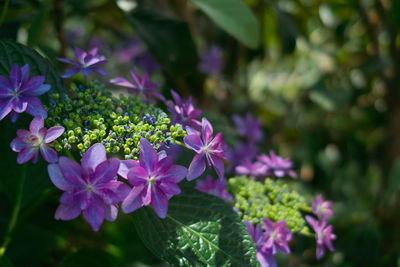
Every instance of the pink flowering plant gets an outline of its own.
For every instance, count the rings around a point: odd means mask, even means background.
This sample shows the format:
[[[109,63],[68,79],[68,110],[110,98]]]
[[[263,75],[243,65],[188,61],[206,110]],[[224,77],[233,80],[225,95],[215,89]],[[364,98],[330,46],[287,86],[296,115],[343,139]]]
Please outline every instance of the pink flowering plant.
[[[86,52],[78,47],[73,48],[75,59],[57,58],[63,63],[73,66],[60,76],[68,80],[62,80],[42,57],[22,45],[1,41],[4,46],[19,46],[19,53],[30,55],[51,71],[43,71],[30,62],[12,62],[0,76],[0,117],[2,128],[18,127],[11,138],[3,141],[8,143],[7,155],[20,167],[14,182],[19,184],[13,213],[17,219],[24,197],[26,184],[42,183],[36,180],[40,178],[54,186],[45,188],[30,199],[34,201],[42,192],[43,203],[51,202],[52,216],[44,215],[46,220],[60,220],[57,225],[75,225],[75,230],[85,234],[90,229],[101,234],[90,234],[97,238],[128,218],[147,247],[157,256],[172,265],[247,266],[277,266],[276,254],[291,254],[290,246],[298,234],[316,239],[316,258],[321,259],[327,250],[334,251],[333,241],[336,237],[328,220],[333,214],[332,203],[319,194],[310,204],[301,193],[287,186],[290,180],[297,177],[294,162],[277,154],[272,150],[267,154],[258,151],[264,135],[261,122],[249,113],[245,116],[235,115],[230,131],[235,133],[235,141],[232,145],[224,142],[224,134],[197,108],[193,97],[186,98],[171,89],[172,100],[162,94],[160,83],[154,82],[148,72],[140,74],[133,65],[129,78],[117,77],[101,83],[92,77],[107,75],[107,60],[96,47]],[[222,63],[210,70],[206,65],[220,59],[221,51],[213,46],[199,67],[203,73],[211,72],[213,78],[222,70]],[[0,257],[4,255],[15,233],[16,221],[12,220],[7,228],[6,236],[0,249]],[[110,88],[126,89],[118,98]],[[79,77],[80,72],[85,77],[84,82]]]

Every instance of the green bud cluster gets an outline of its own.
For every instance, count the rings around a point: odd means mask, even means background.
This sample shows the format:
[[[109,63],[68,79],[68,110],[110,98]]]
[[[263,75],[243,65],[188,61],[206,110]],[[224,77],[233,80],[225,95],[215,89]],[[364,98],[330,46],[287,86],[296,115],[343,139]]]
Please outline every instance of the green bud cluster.
[[[160,109],[145,103],[140,99],[129,96],[127,97],[122,95],[115,97],[106,89],[104,85],[98,82],[91,82],[88,87],[72,84],[70,90],[70,95],[66,95],[52,94],[47,109],[48,113],[48,117],[46,121],[48,127],[56,125],[60,125],[65,127],[66,131],[59,139],[54,142],[54,146],[57,151],[76,149],[82,154],[94,143],[101,143],[105,146],[107,153],[117,154],[122,156],[126,159],[138,159],[139,151],[139,142],[141,138],[146,138],[157,149],[163,144],[169,146],[186,135],[181,125],[177,124],[173,126],[170,119],[165,112]]]
[[[234,197],[234,206],[238,211],[241,218],[256,224],[262,223],[262,218],[268,218],[274,221],[280,221],[285,220],[288,228],[293,232],[305,233],[309,232],[304,218],[301,211],[308,211],[311,209],[307,204],[304,198],[295,191],[289,189],[287,184],[283,183],[283,181],[277,181],[267,178],[264,182],[252,180],[245,176],[230,178],[229,181],[228,190]]]

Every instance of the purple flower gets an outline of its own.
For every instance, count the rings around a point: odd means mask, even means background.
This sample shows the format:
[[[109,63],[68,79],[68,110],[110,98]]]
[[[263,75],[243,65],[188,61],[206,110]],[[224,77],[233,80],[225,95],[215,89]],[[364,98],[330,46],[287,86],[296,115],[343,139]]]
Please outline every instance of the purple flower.
[[[35,117],[31,122],[29,127],[30,131],[22,129],[17,130],[17,136],[10,144],[11,149],[15,152],[19,152],[17,159],[17,163],[21,164],[26,162],[32,159],[32,162],[35,163],[38,161],[38,155],[40,150],[43,157],[47,162],[52,163],[57,162],[58,159],[57,154],[53,149],[46,145],[47,144],[52,142],[60,136],[64,131],[64,127],[60,126],[55,126],[48,129],[44,128],[44,119],[41,117]]]
[[[245,224],[247,228],[247,232],[248,232],[255,243],[256,247],[256,255],[261,267],[276,267],[277,265],[272,253],[270,249],[265,248],[265,245],[264,247],[266,237],[264,232],[263,232],[261,227],[258,223],[255,227],[252,223],[248,221],[244,221]]]
[[[184,137],[184,142],[186,145],[197,153],[190,164],[187,179],[190,181],[200,176],[204,172],[205,168],[205,159],[207,159],[208,166],[211,167],[213,165],[218,175],[221,180],[224,176],[224,164],[222,159],[226,159],[224,153],[226,150],[226,146],[222,139],[222,133],[218,133],[213,139],[213,129],[211,125],[207,119],[203,117],[202,122],[202,128],[201,132],[202,138],[201,140],[200,135],[198,135],[192,132],[188,135]]]
[[[51,180],[56,187],[64,191],[60,199],[60,204],[57,209],[55,215],[55,219],[66,220],[72,220],[78,216],[83,212],[85,218],[94,231],[98,231],[104,220],[113,221],[116,219],[118,212],[118,205],[125,197],[130,190],[129,186],[116,180],[120,162],[117,158],[106,159],[106,150],[102,144],[96,143],[87,150],[83,155],[80,165],[70,158],[64,157],[60,157],[58,164],[52,164],[48,166],[48,172]]]
[[[216,45],[213,45],[206,51],[201,54],[201,61],[198,67],[199,71],[211,76],[218,76],[223,68],[222,51],[220,47]]]
[[[312,212],[319,217],[317,218],[322,221],[325,220],[331,216],[335,215],[334,214],[333,210],[331,208],[333,203],[331,202],[333,201],[325,201],[322,194],[320,194],[316,196],[312,203]]]
[[[45,93],[50,89],[50,85],[44,84],[45,76],[35,76],[29,79],[30,73],[29,64],[25,64],[21,69],[18,65],[14,64],[11,69],[9,75],[9,79],[4,76],[0,76],[0,120],[2,120],[5,116],[11,112],[11,119],[13,123],[17,120],[19,113],[25,112],[25,111],[33,116],[40,116],[47,119],[47,113],[39,98],[35,97]]]
[[[134,187],[122,203],[122,211],[125,213],[130,213],[143,206],[148,206],[150,203],[157,215],[161,218],[165,218],[168,210],[168,201],[172,196],[180,193],[181,191],[177,184],[184,179],[187,173],[187,169],[182,166],[174,165],[171,157],[165,157],[160,160],[156,151],[146,139],[142,138],[140,141],[140,145],[139,166],[131,168],[128,173],[127,176],[129,183]]]
[[[192,99],[190,96],[187,100],[183,100],[174,90],[170,90],[175,103],[171,100],[164,102],[167,106],[169,111],[172,115],[174,119],[174,123],[182,124],[183,127],[188,126],[198,131],[201,127],[201,122],[197,121],[201,114],[201,110],[195,109],[192,103]]]
[[[110,83],[116,84],[116,85],[124,87],[127,87],[130,92],[133,93],[143,94],[147,97],[149,98],[153,96],[162,100],[164,100],[164,97],[158,92],[156,90],[159,86],[158,84],[149,80],[147,71],[144,73],[142,79],[132,70],[131,71],[131,75],[133,79],[134,83],[134,84],[122,77],[117,77],[113,79],[110,80]]]
[[[227,153],[227,155],[229,162],[230,169],[238,165],[242,165],[242,164],[247,162],[248,161],[253,161],[253,160],[256,156],[258,152],[258,147],[253,144],[249,143],[247,144],[238,142],[233,149],[230,149]]]
[[[325,249],[324,244],[332,253],[334,250],[334,248],[332,244],[332,240],[336,239],[336,235],[332,233],[333,229],[334,228],[330,225],[327,226],[327,222],[326,219],[321,221],[317,221],[316,219],[312,217],[307,215],[306,218],[307,222],[311,225],[314,230],[316,234],[316,238],[317,246],[316,253],[317,259],[321,259],[323,257],[325,253]]]
[[[266,174],[267,167],[263,164],[260,162],[256,162],[252,163],[251,161],[247,160],[241,165],[238,165],[235,169],[236,173],[240,175],[247,175],[257,177],[265,176]]]
[[[288,243],[292,237],[291,231],[286,227],[286,221],[272,222],[269,218],[264,218],[263,221],[265,232],[266,240],[265,238],[264,248],[271,250],[273,255],[277,253],[278,249],[288,254],[290,251]]]
[[[249,112],[245,117],[241,117],[237,115],[233,116],[232,118],[236,126],[237,131],[241,136],[246,137],[248,141],[252,143],[254,142],[258,142],[262,140],[263,136],[262,126],[260,121],[252,116]]]
[[[297,174],[292,170],[291,169],[293,165],[293,164],[290,159],[285,159],[279,156],[277,156],[271,149],[270,153],[270,157],[264,154],[258,156],[258,160],[264,164],[267,168],[267,175],[274,175],[279,178],[283,177],[287,175],[293,178],[297,178]]]
[[[75,57],[78,61],[73,61],[68,59],[62,58],[56,58],[60,61],[65,63],[72,64],[74,67],[66,71],[61,77],[63,78],[67,78],[71,77],[80,72],[85,76],[91,75],[91,72],[96,72],[101,75],[105,75],[108,73],[99,65],[107,63],[106,58],[102,55],[98,55],[98,48],[94,48],[87,52],[84,51],[79,48],[75,47],[74,50]]]
[[[207,193],[221,198],[225,200],[225,201],[229,201],[233,200],[232,194],[231,196],[226,189],[227,180],[224,178],[215,180],[210,176],[208,175],[205,180],[201,180],[197,181],[196,185],[196,189],[200,190],[199,191]]]

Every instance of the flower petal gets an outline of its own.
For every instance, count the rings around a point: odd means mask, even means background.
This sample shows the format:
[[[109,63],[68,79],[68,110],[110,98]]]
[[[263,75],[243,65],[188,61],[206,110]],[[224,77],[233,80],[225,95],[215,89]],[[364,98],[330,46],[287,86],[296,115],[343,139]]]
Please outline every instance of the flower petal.
[[[104,183],[115,179],[116,178],[120,163],[119,159],[115,158],[111,158],[104,161],[97,166],[94,173],[93,178],[95,180],[91,181],[96,184]]]
[[[168,198],[161,190],[154,186],[152,187],[151,202],[152,206],[157,215],[161,218],[165,218],[167,213],[168,207]]]
[[[60,76],[63,78],[69,78],[73,76],[82,70],[81,69],[80,67],[75,67],[73,68],[68,69]]]
[[[141,185],[142,186],[137,186],[133,188],[123,202],[121,206],[123,212],[126,213],[130,213],[143,206],[142,195],[143,195],[145,186]]]
[[[59,158],[59,166],[62,173],[65,179],[70,183],[77,185],[82,185],[83,181],[82,178],[83,174],[83,170],[81,166],[73,160],[69,158],[63,156]]]
[[[176,183],[172,182],[164,181],[160,183],[156,185],[156,186],[166,194],[171,195],[176,195],[181,193],[181,191],[179,187]]]
[[[20,90],[20,93],[24,95],[32,96],[36,95],[40,95],[46,92],[50,89],[50,86],[48,85],[43,88],[41,88],[45,79],[45,77],[43,76],[35,76],[28,80],[26,84],[23,84]]]
[[[199,153],[203,150],[202,147],[204,146],[202,140],[201,142],[200,136],[199,136],[195,134],[191,134],[193,135],[188,135],[184,137],[184,143],[192,149],[198,153]]]
[[[85,218],[87,222],[91,225],[92,229],[96,232],[98,231],[105,218],[105,214],[104,205],[100,202],[94,198],[93,199],[91,203],[83,212]]]
[[[11,69],[9,75],[11,83],[11,84],[15,89],[20,87],[20,86],[22,79],[22,75],[20,67],[16,64],[14,64]]]
[[[184,179],[186,176],[188,172],[188,171],[185,167],[178,165],[173,165],[166,171],[162,177],[162,181],[164,182],[165,181],[170,182],[177,183]]]
[[[30,74],[30,69],[28,64],[25,64],[21,69],[21,78],[22,82],[20,83],[24,84],[28,81]]]
[[[12,86],[11,85],[8,79],[4,76],[0,76],[0,99],[3,98],[7,98],[12,96],[13,94]]]
[[[11,149],[15,152],[19,152],[24,149],[24,148],[28,146],[28,144],[24,142],[19,138],[18,137],[14,139],[13,139],[11,143],[10,144]]]
[[[18,164],[22,164],[26,162],[35,157],[35,153],[37,156],[38,151],[38,147],[31,146],[27,146],[20,152],[19,153],[17,158],[17,162]],[[35,163],[35,160],[32,161]]]
[[[140,167],[134,167],[130,169],[127,175],[127,178],[130,184],[134,186],[138,186],[144,184],[148,182],[148,174],[144,168]]]
[[[15,112],[20,113],[24,112],[27,109],[28,103],[26,100],[26,98],[20,97],[14,97],[12,101],[12,107]]]
[[[105,218],[106,220],[111,222],[116,220],[118,213],[118,205],[114,204],[116,205],[105,205]]]
[[[107,160],[105,147],[100,143],[97,143],[93,145],[83,154],[81,162],[82,167],[87,173],[92,172],[94,172],[97,166],[101,163]]]
[[[213,128],[209,121],[204,117],[202,119],[202,137],[205,145],[209,144],[212,139],[213,132]]]
[[[68,191],[73,189],[74,187],[74,185],[70,183],[64,177],[58,165],[56,164],[49,164],[47,168],[50,179],[55,186],[60,189],[64,191]]]
[[[60,204],[57,209],[55,213],[55,219],[58,220],[71,220],[79,216],[81,212],[81,211],[78,204],[76,203],[72,204],[74,205],[70,205]]]
[[[39,130],[43,128],[44,126],[44,119],[42,117],[38,116],[36,116],[30,123],[29,128],[30,132],[37,136],[39,132]]]
[[[189,167],[187,176],[187,180],[190,181],[198,177],[204,172],[205,168],[205,155],[203,154],[196,154],[193,159]]]
[[[145,169],[149,175],[155,168],[158,162],[158,155],[156,151],[147,139],[143,138],[141,139],[140,140],[140,149],[139,162],[141,167],[145,168]]]
[[[122,160],[121,159],[119,168],[118,172],[118,176],[119,174],[122,178],[127,179],[127,175],[130,169],[134,167],[139,167],[139,163],[137,161],[133,160]]]
[[[44,139],[44,143],[50,143],[56,139],[64,133],[65,129],[64,127],[60,126],[55,126],[48,129],[46,135]]]
[[[58,157],[57,152],[53,149],[46,145],[42,145],[41,147],[40,145],[40,151],[43,158],[49,163],[54,163],[58,161]]]
[[[10,115],[10,119],[12,123],[15,123],[17,120],[19,116],[19,113],[15,112],[16,111],[11,111]]]
[[[11,112],[12,108],[12,100],[11,98],[0,102],[0,120],[1,120],[7,115]]]
[[[122,77],[117,77],[115,78],[110,80],[109,82],[113,84],[117,84],[115,85],[131,88],[136,88],[136,86],[124,78]]]
[[[222,160],[219,157],[212,155],[209,157],[211,160],[211,162],[214,167],[214,168],[218,175],[218,177],[222,179],[224,176],[224,164]]]
[[[47,112],[43,105],[42,104],[39,98],[35,97],[28,97],[27,100],[28,104],[26,110],[27,113],[32,115],[33,116],[40,116],[44,118],[44,119],[47,118]]]

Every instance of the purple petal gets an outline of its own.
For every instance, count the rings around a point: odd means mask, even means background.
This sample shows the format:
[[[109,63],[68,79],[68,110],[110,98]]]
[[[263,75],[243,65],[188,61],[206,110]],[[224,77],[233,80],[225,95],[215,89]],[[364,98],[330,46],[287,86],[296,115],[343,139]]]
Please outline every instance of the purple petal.
[[[170,182],[164,182],[164,181],[156,185],[158,188],[162,190],[165,194],[172,195],[176,195],[181,193],[181,191],[179,187],[176,183]]]
[[[10,115],[10,119],[12,123],[15,123],[17,120],[19,116],[19,113],[15,112],[16,111],[11,111]]]
[[[17,159],[17,163],[20,164],[22,164],[26,162],[35,157],[35,153],[37,156],[38,152],[38,147],[30,146],[29,146],[25,148],[20,152],[19,153]],[[34,164],[35,163],[34,161],[36,160],[33,160]]]
[[[29,81],[25,84],[23,86],[20,91],[21,94],[31,96],[35,96],[40,95],[46,92],[50,89],[50,86],[48,85],[42,87],[45,77],[43,76],[35,76],[28,80]]]
[[[50,143],[56,139],[64,133],[65,129],[64,127],[60,126],[54,126],[47,130],[47,132],[44,141],[46,143]]]
[[[224,164],[222,160],[219,157],[212,155],[211,154],[210,158],[213,165],[218,175],[218,177],[222,179],[224,176]]]
[[[305,217],[307,222],[311,225],[314,230],[314,231],[318,228],[318,224],[317,220],[312,217],[308,215],[306,215],[306,217]]]
[[[130,169],[127,175],[127,178],[130,184],[134,186],[138,186],[148,182],[148,174],[144,168],[140,167],[134,167]]]
[[[14,64],[11,69],[9,75],[11,83],[11,84],[13,87],[14,88],[19,88],[22,80],[22,75],[21,70],[18,65]]]
[[[55,219],[58,220],[71,220],[79,216],[81,212],[79,205],[75,204],[71,205],[68,205],[60,204],[57,209],[55,213]]]
[[[41,145],[43,146],[40,146],[40,150],[41,154],[45,160],[49,163],[54,163],[58,161],[58,157],[56,151],[53,149],[45,145]]]
[[[14,97],[12,101],[12,107],[15,112],[20,113],[24,112],[27,109],[28,103],[24,97]]]
[[[165,181],[169,182],[178,183],[185,178],[188,172],[188,171],[185,167],[178,165],[173,165],[166,171],[162,177],[163,182]]]
[[[264,253],[257,251],[256,255],[258,260],[260,263],[261,267],[277,267],[277,264],[273,256],[274,255]]]
[[[115,205],[106,205],[105,208],[105,218],[106,220],[111,222],[116,220],[118,213],[118,205],[114,204]]]
[[[30,69],[28,64],[25,64],[21,69],[21,74],[22,82],[20,83],[24,84],[28,81],[30,74]]]
[[[39,132],[39,130],[43,128],[44,126],[44,119],[42,117],[38,116],[33,119],[32,120],[29,126],[29,128],[30,132],[37,136]]]
[[[63,58],[57,58],[58,61],[63,62],[68,64],[77,65],[78,65],[77,62],[73,61],[69,59]]]
[[[213,128],[210,123],[207,119],[203,117],[202,120],[202,137],[205,145],[209,144],[212,139],[213,132]]]
[[[7,98],[12,96],[13,94],[12,86],[11,85],[8,79],[4,76],[0,76],[0,99],[3,98]]]
[[[60,189],[64,191],[68,191],[73,189],[74,187],[74,185],[68,182],[64,177],[58,165],[56,164],[49,164],[47,168],[50,179],[55,186]]]
[[[316,257],[318,260],[322,258],[323,257],[325,253],[325,249],[323,245],[319,245],[318,243],[316,250]]]
[[[205,155],[203,154],[196,154],[193,159],[189,167],[188,171],[187,180],[189,181],[193,180],[198,177],[204,172],[205,168]]]
[[[92,229],[96,232],[98,231],[105,218],[105,214],[104,205],[94,198],[93,199],[91,203],[84,211],[84,216],[87,222],[91,225]]]
[[[168,207],[168,197],[160,190],[156,187],[152,187],[151,201],[153,209],[160,218],[165,218],[167,213]]]
[[[24,148],[28,146],[29,145],[22,141],[21,140],[21,139],[17,137],[18,138],[13,139],[11,143],[10,144],[11,149],[15,152],[19,152],[24,149]]]
[[[101,67],[91,67],[92,71],[96,72],[101,75],[106,76],[108,74],[106,70],[105,70]],[[106,62],[101,62],[104,63]]]
[[[130,213],[143,206],[142,196],[144,192],[143,193],[145,186],[143,185],[139,186],[134,187],[128,195],[123,202],[121,206],[123,212],[126,213]]]
[[[81,69],[80,67],[73,67],[75,68],[71,68],[65,71],[61,76],[63,78],[69,78],[73,76],[82,70]]]
[[[121,159],[119,168],[118,172],[118,176],[119,174],[122,178],[127,179],[127,175],[130,169],[134,167],[139,167],[139,163],[137,161],[133,160],[122,160]]]
[[[131,88],[135,88],[137,87],[130,82],[124,78],[122,77],[118,77],[113,79],[112,79],[108,82],[121,86]]]
[[[140,149],[139,162],[141,167],[145,168],[145,169],[149,175],[155,168],[158,162],[158,157],[157,153],[153,147],[149,142],[147,139],[143,138],[141,139],[140,140]]]
[[[202,147],[203,147],[203,143],[200,138],[201,137],[195,134],[191,134],[193,135],[188,135],[184,137],[184,143],[198,153],[199,153],[203,150]]]
[[[59,158],[59,166],[62,173],[65,179],[70,183],[77,185],[82,185],[83,183],[82,177],[83,175],[83,170],[81,166],[73,160],[69,158],[63,156]]]
[[[103,183],[107,182],[116,178],[120,163],[119,159],[113,158],[111,158],[101,163],[97,166],[93,175],[94,179],[93,183]]]
[[[122,182],[116,181],[111,181],[104,184],[104,187],[109,189],[113,191],[119,198],[119,202],[124,200],[131,190],[131,188],[126,184]]]
[[[33,116],[40,116],[44,118],[47,118],[47,112],[41,102],[39,98],[35,97],[28,97],[27,99],[28,105],[26,111],[27,113],[32,115]]]
[[[9,114],[12,109],[12,104],[11,106],[12,99],[7,99],[7,100],[0,102],[0,120],[2,120],[5,116]]]
[[[130,70],[132,71],[130,72],[133,79],[138,86],[142,85],[141,84],[141,81],[139,76],[136,74],[134,70]]]
[[[101,143],[97,143],[93,145],[83,154],[81,162],[82,167],[87,173],[94,172],[97,166],[101,163],[107,160],[106,155],[106,151],[104,147]]]
[[[77,59],[80,63],[83,63],[84,61],[85,56],[86,58],[87,53],[81,49],[77,47],[74,47],[74,54]]]

